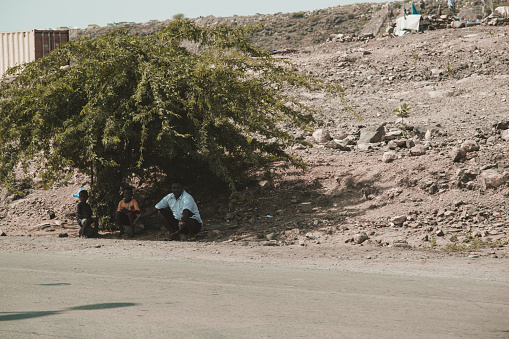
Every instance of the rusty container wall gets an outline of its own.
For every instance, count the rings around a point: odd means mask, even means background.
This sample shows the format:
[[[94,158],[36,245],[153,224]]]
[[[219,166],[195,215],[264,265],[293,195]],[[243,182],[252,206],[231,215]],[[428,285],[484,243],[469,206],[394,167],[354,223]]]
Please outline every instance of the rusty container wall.
[[[46,55],[51,51],[61,45],[69,41],[69,30],[35,30],[35,60],[40,58]]]
[[[44,56],[57,47],[69,41],[69,30],[29,30],[31,31],[0,32],[0,78],[11,67],[34,61]]]

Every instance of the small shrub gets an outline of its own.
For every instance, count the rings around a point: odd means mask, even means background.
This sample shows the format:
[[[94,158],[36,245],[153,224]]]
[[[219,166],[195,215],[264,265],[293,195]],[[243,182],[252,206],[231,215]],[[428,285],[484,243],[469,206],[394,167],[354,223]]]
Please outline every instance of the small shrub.
[[[303,18],[305,14],[305,12],[296,12],[292,14],[292,18]]]
[[[415,66],[419,58],[419,55],[418,54],[414,54],[413,56],[414,62],[414,66]]]
[[[486,248],[491,248],[502,247],[508,244],[508,239],[501,239],[493,242],[487,241],[483,241],[482,239],[474,237],[474,238],[466,240],[466,243],[460,244],[454,243],[456,244],[449,244],[442,249],[447,252],[466,252],[477,251]]]
[[[408,118],[409,116],[410,105],[406,103],[403,103],[397,108],[393,111],[400,119],[401,117],[401,126],[404,133],[406,136],[406,126],[404,122],[404,118]]]

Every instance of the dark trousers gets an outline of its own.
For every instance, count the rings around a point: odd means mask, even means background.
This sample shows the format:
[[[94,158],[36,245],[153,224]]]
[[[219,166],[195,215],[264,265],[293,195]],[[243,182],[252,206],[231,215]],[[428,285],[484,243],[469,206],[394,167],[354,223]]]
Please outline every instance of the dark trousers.
[[[168,223],[170,228],[169,229],[169,233],[175,233],[179,231],[179,220],[175,219],[172,212],[166,209],[158,210],[159,215],[163,217]],[[181,230],[180,228],[180,233],[188,235],[189,237],[193,237],[201,231],[202,225],[201,223],[194,219],[190,219],[190,224],[186,224]],[[192,212],[190,216],[194,215]]]

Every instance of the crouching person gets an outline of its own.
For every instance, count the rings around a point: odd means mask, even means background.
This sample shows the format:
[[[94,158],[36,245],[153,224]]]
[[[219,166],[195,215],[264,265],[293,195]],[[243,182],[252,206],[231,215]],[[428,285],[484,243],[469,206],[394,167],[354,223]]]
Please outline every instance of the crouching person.
[[[125,229],[124,226],[129,226],[128,236],[132,238],[135,234],[135,228],[134,221],[139,216],[140,210],[137,201],[133,197],[133,190],[130,186],[123,189],[123,199],[119,202],[115,216],[116,224],[120,231],[120,237],[124,234]]]
[[[89,196],[87,190],[81,189],[78,195],[80,202],[77,204],[76,211],[77,220],[80,227],[79,234],[79,238],[90,238],[98,236],[98,222],[97,218],[92,218],[92,211],[91,207],[87,202]],[[94,224],[94,228],[92,228],[92,224]]]
[[[138,216],[133,223],[136,225],[144,218],[158,213],[159,222],[169,231],[171,240],[180,240],[184,241],[190,239],[200,232],[203,224],[199,212],[198,208],[192,196],[185,191],[180,183],[172,183],[172,192],[165,197],[153,207]]]

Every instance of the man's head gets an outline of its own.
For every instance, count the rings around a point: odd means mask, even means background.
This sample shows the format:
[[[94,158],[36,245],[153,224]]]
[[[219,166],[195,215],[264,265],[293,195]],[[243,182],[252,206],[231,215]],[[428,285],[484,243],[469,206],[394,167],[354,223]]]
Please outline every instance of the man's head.
[[[89,196],[87,191],[85,190],[81,190],[79,193],[79,198],[80,202],[85,202],[87,201]]]
[[[133,195],[133,190],[132,188],[128,186],[129,187],[125,187],[123,191],[123,198],[125,203],[129,203],[132,199]]]
[[[174,195],[176,199],[178,199],[182,193],[183,189],[182,184],[178,182],[174,182],[176,183],[172,183],[172,192]]]

